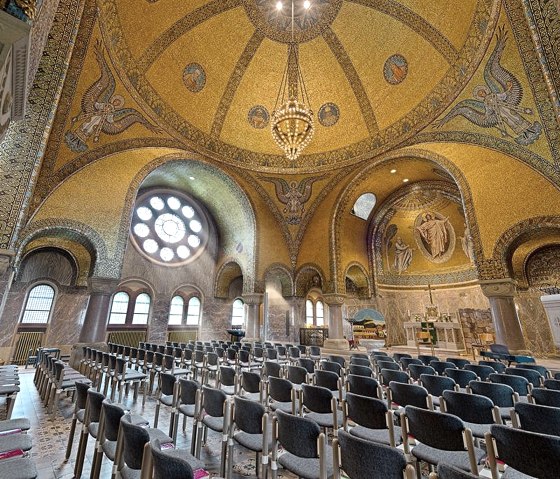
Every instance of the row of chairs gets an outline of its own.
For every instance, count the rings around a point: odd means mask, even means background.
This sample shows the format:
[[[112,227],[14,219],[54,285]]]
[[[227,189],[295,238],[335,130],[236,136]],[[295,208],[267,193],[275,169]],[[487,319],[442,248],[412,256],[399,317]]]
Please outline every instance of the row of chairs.
[[[11,418],[17,395],[20,391],[20,383],[18,371],[18,367],[15,365],[5,365],[0,367],[0,397],[4,397],[6,402],[6,418],[9,419]]]
[[[30,426],[29,420],[25,418],[17,418],[0,421],[0,477],[14,479],[35,479],[38,473],[34,462],[30,456],[30,452],[32,448],[32,442],[31,437],[28,433]],[[0,372],[17,372],[17,366],[8,365],[0,367]]]

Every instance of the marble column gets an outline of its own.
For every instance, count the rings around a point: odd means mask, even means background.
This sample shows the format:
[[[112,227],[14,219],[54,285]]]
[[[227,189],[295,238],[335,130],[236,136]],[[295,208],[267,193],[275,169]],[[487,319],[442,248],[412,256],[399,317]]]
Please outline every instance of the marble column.
[[[245,341],[260,341],[260,307],[263,302],[264,294],[258,293],[250,293],[242,295],[242,297],[247,307],[246,330]]]
[[[11,265],[15,252],[11,250],[0,249],[0,325],[1,323],[3,313],[9,290],[10,290],[14,276],[14,271]]]
[[[328,307],[328,319],[329,337],[324,344],[324,348],[329,349],[349,350],[349,344],[343,335],[343,323],[342,306],[345,300],[345,295],[333,293],[335,294],[324,294],[323,298]]]
[[[90,298],[87,307],[83,326],[80,333],[79,342],[84,343],[104,342],[109,311],[111,304],[111,296],[119,284],[119,280],[110,278],[94,277],[88,279],[88,287],[90,294]]]
[[[516,310],[514,298],[516,294],[516,286],[514,281],[510,279],[493,280],[481,281],[480,285],[485,296],[489,299],[496,336],[496,343],[503,344],[507,346],[512,354],[531,354],[527,350],[520,321]]]

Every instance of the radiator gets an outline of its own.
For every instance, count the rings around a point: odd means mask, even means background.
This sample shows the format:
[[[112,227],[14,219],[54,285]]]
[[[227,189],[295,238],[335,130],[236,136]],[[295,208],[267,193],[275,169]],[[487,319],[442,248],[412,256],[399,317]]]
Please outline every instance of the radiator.
[[[41,345],[44,332],[18,332],[14,353],[12,360],[12,364],[22,365],[26,364],[30,349],[34,355],[36,351]]]
[[[139,342],[144,342],[146,339],[146,331],[110,331],[107,336],[107,343],[111,343],[118,344],[126,346],[134,347],[138,347]]]
[[[168,331],[168,341],[172,342],[183,343],[187,343],[191,340],[197,340],[197,331]]]

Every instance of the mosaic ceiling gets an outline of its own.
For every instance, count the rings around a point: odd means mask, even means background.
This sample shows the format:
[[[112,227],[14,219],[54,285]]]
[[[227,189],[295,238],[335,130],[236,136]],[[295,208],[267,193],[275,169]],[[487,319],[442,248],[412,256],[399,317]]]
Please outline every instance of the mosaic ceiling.
[[[438,117],[459,94],[482,60],[492,38],[497,17],[497,2],[490,0],[469,0],[445,3],[421,0],[313,0],[310,10],[304,10],[300,0],[294,2],[294,37],[298,45],[301,66],[317,123],[316,134],[297,167],[301,170],[348,164],[388,149],[416,133]],[[261,170],[294,167],[281,155],[270,134],[270,118],[287,59],[288,45],[291,39],[291,9],[288,0],[279,13],[273,0],[224,0],[179,2],[168,0],[100,0],[100,26],[108,56],[131,96],[162,130],[182,142],[220,161]],[[68,144],[78,152],[87,147],[87,138],[82,138]],[[137,121],[157,132],[146,117]]]

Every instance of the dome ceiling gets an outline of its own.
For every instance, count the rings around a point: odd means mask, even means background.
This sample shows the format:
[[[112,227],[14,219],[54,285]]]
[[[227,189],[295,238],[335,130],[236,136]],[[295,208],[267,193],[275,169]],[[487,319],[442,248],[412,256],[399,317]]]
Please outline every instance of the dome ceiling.
[[[433,0],[312,0],[310,10],[304,11],[299,0],[295,0],[295,38],[298,43],[300,61],[316,122],[315,136],[296,165],[285,159],[271,137],[270,118],[286,64],[291,33],[290,2],[285,0],[283,12],[276,11],[276,0],[193,0],[186,2],[171,0],[101,0],[101,26],[113,64],[132,95],[159,126],[194,149],[232,165],[264,171],[293,167],[295,171],[311,171],[349,164],[389,149],[429,124],[455,99],[480,62],[491,35],[495,4],[493,0],[465,0],[461,2],[441,2]]]

